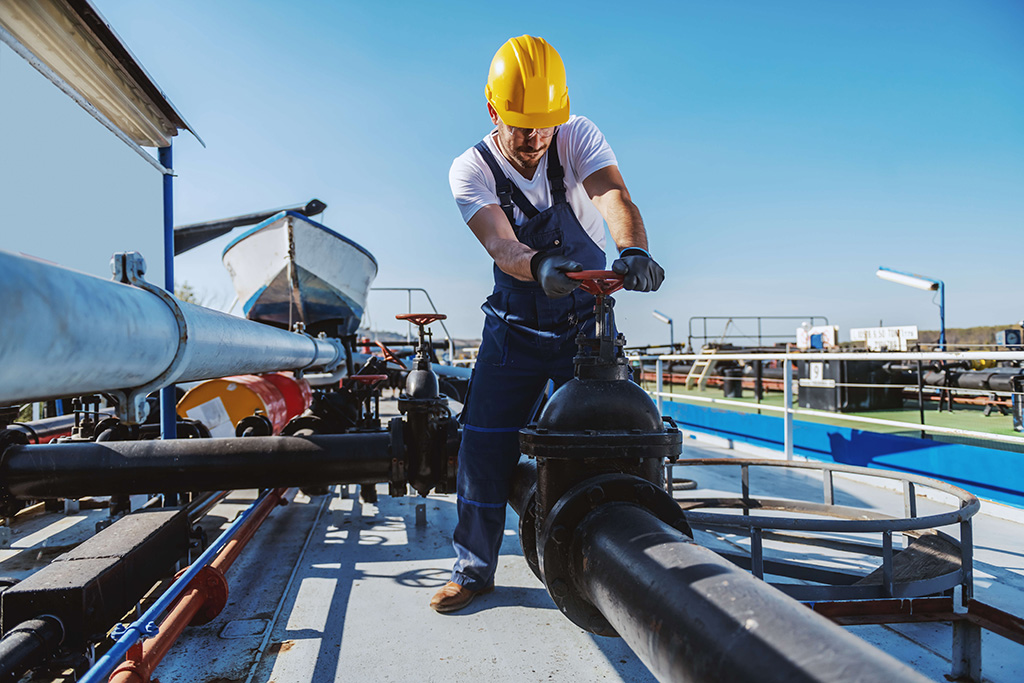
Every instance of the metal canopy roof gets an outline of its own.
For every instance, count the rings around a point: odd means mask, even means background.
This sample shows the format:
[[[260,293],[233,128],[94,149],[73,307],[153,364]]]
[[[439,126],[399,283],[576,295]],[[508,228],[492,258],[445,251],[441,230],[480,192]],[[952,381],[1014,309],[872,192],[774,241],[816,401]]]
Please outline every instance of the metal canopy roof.
[[[167,147],[179,130],[187,130],[201,140],[98,11],[86,0],[3,0],[0,4],[0,27],[17,45],[11,45],[50,79],[57,78],[81,96],[80,104],[95,116],[97,112],[121,132],[137,145],[152,147]],[[23,51],[35,56],[43,65],[34,62]]]

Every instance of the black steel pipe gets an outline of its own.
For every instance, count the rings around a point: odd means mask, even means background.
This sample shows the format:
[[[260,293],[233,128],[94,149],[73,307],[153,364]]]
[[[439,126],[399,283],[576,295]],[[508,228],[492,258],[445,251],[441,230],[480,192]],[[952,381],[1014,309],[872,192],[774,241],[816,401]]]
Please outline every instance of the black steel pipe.
[[[56,651],[64,638],[64,629],[60,620],[53,616],[45,615],[40,617],[23,622],[12,629],[0,639],[0,683],[12,683],[19,680],[23,675]]]
[[[69,435],[75,425],[75,414],[68,414],[27,422],[16,422],[9,424],[7,428],[20,431],[26,434],[32,443],[39,443],[60,436]]]
[[[300,487],[339,483],[356,484],[373,484],[391,481],[393,458],[405,458],[400,438],[384,431],[302,437],[260,437],[219,439],[18,445],[8,447],[0,464],[0,481],[10,496],[17,499],[78,498],[90,495],[122,495],[157,491],[170,493],[251,488]]]
[[[577,528],[572,547],[574,559],[573,580],[659,680],[674,681],[779,683],[926,682],[927,678],[698,544],[635,504],[611,503],[595,508]]]

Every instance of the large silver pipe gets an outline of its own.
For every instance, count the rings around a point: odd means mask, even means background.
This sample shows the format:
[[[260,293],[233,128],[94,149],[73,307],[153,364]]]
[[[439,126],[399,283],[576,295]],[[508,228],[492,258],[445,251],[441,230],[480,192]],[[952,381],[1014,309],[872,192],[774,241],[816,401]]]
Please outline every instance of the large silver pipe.
[[[145,265],[138,253],[114,255],[115,275],[129,284],[103,279],[35,259],[0,251],[0,314],[4,323],[0,340],[0,404],[11,404],[79,394],[123,391],[132,407],[141,410],[146,393],[175,382],[195,381],[232,375],[312,368],[331,370],[345,358],[341,342],[282,330],[174,299],[142,279]]]

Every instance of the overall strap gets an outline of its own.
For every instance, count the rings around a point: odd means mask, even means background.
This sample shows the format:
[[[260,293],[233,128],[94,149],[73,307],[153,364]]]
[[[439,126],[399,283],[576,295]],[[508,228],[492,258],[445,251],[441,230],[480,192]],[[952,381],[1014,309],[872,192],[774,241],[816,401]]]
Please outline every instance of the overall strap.
[[[500,205],[514,229],[516,225],[513,216],[513,202],[528,219],[538,215],[538,211],[515,184],[504,174],[493,155],[487,147],[485,141],[480,141],[475,146],[490,169],[495,180],[496,190]]]
[[[559,159],[557,142],[558,136],[558,132],[556,128],[547,153],[548,160],[547,175],[552,196],[552,204],[554,205],[566,202],[566,193],[564,181],[564,170]]]

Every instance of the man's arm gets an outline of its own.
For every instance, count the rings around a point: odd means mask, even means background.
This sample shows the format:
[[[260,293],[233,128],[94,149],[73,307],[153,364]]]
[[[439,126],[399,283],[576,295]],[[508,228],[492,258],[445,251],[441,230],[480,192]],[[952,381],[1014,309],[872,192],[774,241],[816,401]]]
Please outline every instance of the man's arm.
[[[623,179],[616,164],[597,170],[584,179],[583,184],[593,202],[605,219],[613,239],[620,252],[620,258],[613,262],[611,270],[624,276],[624,289],[639,291],[656,291],[664,280],[664,271],[649,255],[646,231],[638,209],[632,201]]]
[[[611,164],[592,173],[583,180],[583,185],[591,199],[606,221],[611,235],[619,251],[632,247],[647,250],[647,237],[642,218],[638,209],[632,201],[621,174],[617,166]]]
[[[583,270],[580,264],[555,252],[540,253],[518,241],[504,212],[498,205],[486,205],[470,218],[468,225],[502,271],[520,280],[538,282],[547,296],[551,298],[565,297],[580,285],[579,281],[568,278],[564,273]]]
[[[534,279],[531,273],[530,262],[536,251],[519,242],[503,210],[497,205],[490,204],[480,208],[468,221],[469,227],[502,271],[520,280],[530,281]]]

